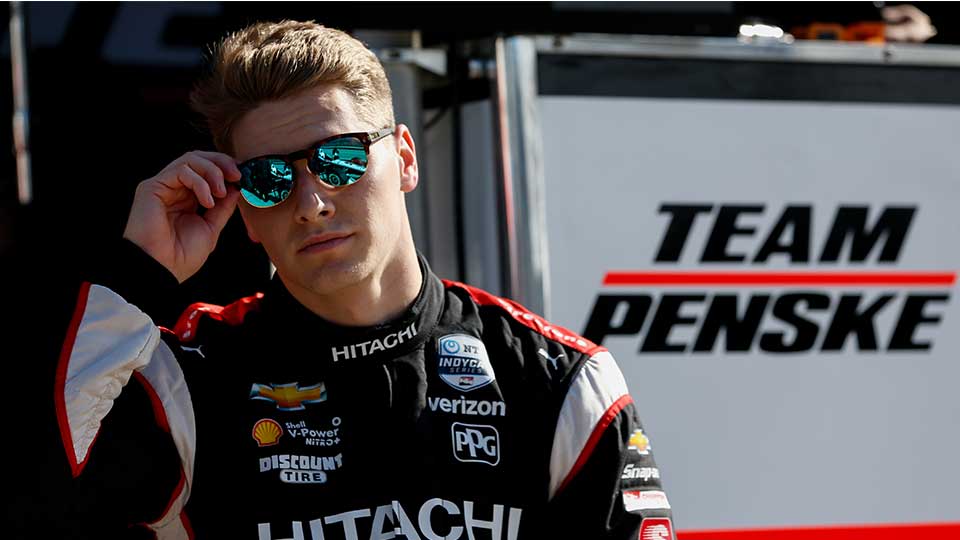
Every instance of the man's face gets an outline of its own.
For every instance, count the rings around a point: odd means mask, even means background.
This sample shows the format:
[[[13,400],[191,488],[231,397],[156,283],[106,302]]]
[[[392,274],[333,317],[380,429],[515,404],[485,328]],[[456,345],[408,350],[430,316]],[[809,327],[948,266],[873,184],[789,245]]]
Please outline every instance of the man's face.
[[[324,185],[307,169],[305,160],[296,162],[293,193],[279,205],[265,209],[254,208],[241,200],[240,210],[251,239],[262,244],[284,282],[291,291],[329,295],[379,274],[397,257],[408,228],[403,194],[416,188],[418,173],[413,142],[405,126],[399,125],[392,135],[371,145],[367,170],[357,183],[344,187],[331,188]],[[338,85],[323,85],[283,100],[264,103],[243,116],[235,126],[232,140],[238,162],[266,154],[287,154],[307,148],[317,141],[336,134],[377,130],[384,127],[360,121],[350,94]]]

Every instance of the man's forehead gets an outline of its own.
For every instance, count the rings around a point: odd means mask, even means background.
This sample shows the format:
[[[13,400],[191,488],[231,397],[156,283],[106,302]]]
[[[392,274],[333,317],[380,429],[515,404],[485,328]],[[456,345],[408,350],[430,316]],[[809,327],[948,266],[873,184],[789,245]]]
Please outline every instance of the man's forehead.
[[[359,120],[351,95],[340,86],[326,85],[307,90],[289,98],[263,103],[240,118],[233,131],[233,141],[237,159],[242,161],[258,155],[273,154],[285,154],[299,150],[323,138],[340,133],[367,129]]]

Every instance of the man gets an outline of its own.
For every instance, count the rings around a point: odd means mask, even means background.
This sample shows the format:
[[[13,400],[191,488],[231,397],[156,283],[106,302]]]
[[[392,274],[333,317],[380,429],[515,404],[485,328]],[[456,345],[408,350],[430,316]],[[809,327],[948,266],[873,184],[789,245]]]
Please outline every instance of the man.
[[[71,476],[73,535],[273,539],[398,538],[671,538],[670,507],[622,376],[608,352],[508,301],[462,284],[438,279],[415,249],[403,197],[419,183],[415,146],[407,127],[395,124],[387,80],[376,56],[346,34],[311,23],[288,22],[256,24],[226,38],[216,51],[211,75],[194,89],[193,106],[206,117],[219,152],[189,152],[137,187],[124,237],[111,263],[125,270],[120,277],[94,279],[80,286],[56,370],[55,404],[58,428]],[[261,243],[277,270],[269,290],[224,307],[193,303],[178,317],[169,313],[178,285],[197,271],[215,247],[219,233],[238,205],[251,240]]]

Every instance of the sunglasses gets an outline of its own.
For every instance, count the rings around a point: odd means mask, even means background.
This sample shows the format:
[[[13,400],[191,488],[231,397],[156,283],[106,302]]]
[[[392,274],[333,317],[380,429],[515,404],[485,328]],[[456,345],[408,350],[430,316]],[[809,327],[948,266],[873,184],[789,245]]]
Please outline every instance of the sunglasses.
[[[369,149],[371,145],[393,133],[395,128],[391,127],[372,132],[350,133],[331,136],[316,143],[309,148],[286,155],[269,155],[253,158],[242,163],[238,167],[241,173],[239,188],[244,199],[252,206],[258,208],[268,208],[278,205],[289,197],[294,185],[294,162],[305,159],[308,170],[315,175],[327,187],[336,188],[350,185],[358,181],[366,171],[369,158]]]

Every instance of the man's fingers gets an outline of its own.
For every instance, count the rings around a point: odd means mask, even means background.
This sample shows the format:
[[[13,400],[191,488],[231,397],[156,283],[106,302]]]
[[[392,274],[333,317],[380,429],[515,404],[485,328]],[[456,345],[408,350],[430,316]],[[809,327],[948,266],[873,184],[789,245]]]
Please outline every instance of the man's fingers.
[[[240,195],[239,191],[231,188],[226,196],[216,201],[215,205],[206,212],[203,217],[207,222],[216,235],[220,234],[237,206]]]
[[[207,181],[210,187],[211,193],[219,197],[226,195],[226,189],[224,175],[223,171],[214,163],[206,159],[197,156],[193,156],[186,161],[187,165]]]
[[[236,182],[240,180],[241,174],[236,163],[232,157],[226,154],[216,152],[196,151],[195,154],[213,162],[223,171],[226,180],[232,182]]]
[[[932,26],[930,17],[913,5],[906,4],[902,5],[884,7],[881,14],[887,23],[885,35],[888,40],[892,41],[915,42],[922,42],[934,37],[937,33],[936,28]]]
[[[213,207],[216,199],[223,198],[228,195],[227,182],[239,182],[240,174],[232,158],[224,154],[213,152],[193,151],[187,153],[171,164],[159,175],[153,179],[168,188],[176,190],[184,187],[192,191],[201,205],[209,209]]]
[[[193,191],[200,204],[209,209],[214,207],[215,203],[208,182],[186,163],[185,163],[178,169],[177,180],[184,186]]]
[[[882,8],[882,14],[887,21],[895,23],[907,20],[929,23],[931,18],[916,6],[908,4],[901,4],[903,5],[889,6]]]

